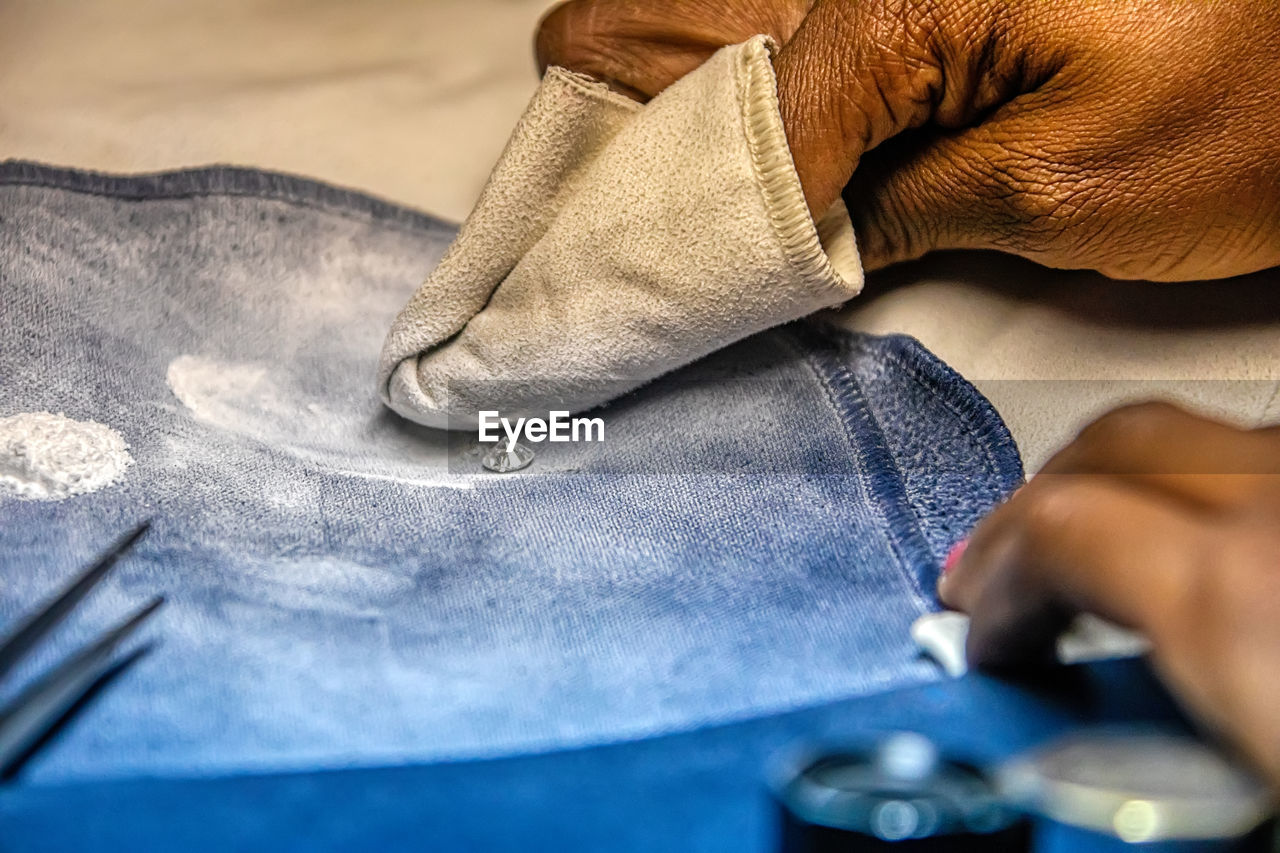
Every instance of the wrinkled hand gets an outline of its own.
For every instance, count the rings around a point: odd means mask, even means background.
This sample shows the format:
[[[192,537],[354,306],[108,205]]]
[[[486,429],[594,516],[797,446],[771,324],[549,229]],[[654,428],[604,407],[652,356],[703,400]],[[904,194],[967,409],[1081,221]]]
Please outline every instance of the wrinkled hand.
[[[1124,5],[1077,0],[817,0],[737,0],[716,4],[686,0],[572,0],[553,11],[538,33],[539,60],[600,76],[643,100],[693,68],[717,47],[765,31],[786,45],[776,60],[784,124],[811,211],[825,211],[844,187],[868,269],[945,248],[1000,249],[1055,267],[1095,269],[1114,277],[1168,280],[1225,277],[1280,264],[1280,88],[1274,70],[1280,62],[1280,6],[1267,0],[1142,0]]]
[[[1146,634],[1151,639],[1153,664],[1189,708],[1239,746],[1276,785],[1280,785],[1280,525],[1280,427],[1245,432],[1159,403],[1118,409],[1088,427],[1023,488],[977,527],[961,557],[938,586],[943,602],[972,614],[967,654],[978,665],[1014,665],[1048,658],[1055,635],[1077,611],[1093,612]]]

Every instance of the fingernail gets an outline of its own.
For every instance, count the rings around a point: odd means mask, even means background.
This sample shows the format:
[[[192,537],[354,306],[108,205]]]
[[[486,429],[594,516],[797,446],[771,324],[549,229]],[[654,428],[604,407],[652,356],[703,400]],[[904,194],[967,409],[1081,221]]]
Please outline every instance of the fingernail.
[[[968,545],[968,538],[961,540],[952,546],[944,562],[942,569],[942,573],[944,576],[951,572],[959,562],[963,555]]]

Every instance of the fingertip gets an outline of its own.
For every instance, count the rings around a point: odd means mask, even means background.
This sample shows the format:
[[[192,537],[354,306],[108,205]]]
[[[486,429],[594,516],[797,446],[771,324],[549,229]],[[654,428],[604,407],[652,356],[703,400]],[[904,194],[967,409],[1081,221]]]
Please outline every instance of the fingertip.
[[[563,44],[567,41],[564,36],[568,26],[570,0],[562,0],[551,7],[543,14],[535,28],[534,43],[535,60],[538,66],[540,74],[545,74],[549,66],[562,64],[562,59],[559,55]]]
[[[946,556],[942,569],[943,578],[947,575],[957,566],[964,554],[968,546],[969,542],[967,537],[954,544]]]
[[[955,543],[949,551],[943,563],[936,585],[936,593],[940,601],[949,606],[955,606],[949,599],[947,594],[948,579],[962,558],[968,546],[968,539],[966,538]]]

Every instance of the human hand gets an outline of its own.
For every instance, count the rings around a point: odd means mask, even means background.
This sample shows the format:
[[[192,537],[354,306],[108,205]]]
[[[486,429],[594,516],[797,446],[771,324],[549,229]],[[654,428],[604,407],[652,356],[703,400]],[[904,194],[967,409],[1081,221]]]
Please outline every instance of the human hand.
[[[812,6],[799,0],[738,0],[725,4],[572,0],[553,11],[538,34],[539,60],[602,76],[641,96],[650,96],[697,65],[717,47],[765,31],[786,44],[775,62],[784,124],[810,210],[824,212],[845,187],[865,266],[870,269],[945,248],[998,249],[1056,267],[1094,269],[1117,278],[1182,280],[1240,275],[1280,263],[1280,91],[1273,72],[1280,57],[1280,6],[1258,0],[1142,0],[1126,4],[1030,0],[820,0]]]
[[[1032,480],[976,528],[961,555],[938,586],[943,602],[972,615],[967,654],[976,665],[1008,666],[1048,659],[1055,637],[1077,611],[1089,611],[1144,633],[1151,640],[1153,665],[1190,710],[1228,738],[1280,787],[1280,520],[1280,427],[1245,432],[1163,404],[1147,404],[1114,411],[1087,428]]]

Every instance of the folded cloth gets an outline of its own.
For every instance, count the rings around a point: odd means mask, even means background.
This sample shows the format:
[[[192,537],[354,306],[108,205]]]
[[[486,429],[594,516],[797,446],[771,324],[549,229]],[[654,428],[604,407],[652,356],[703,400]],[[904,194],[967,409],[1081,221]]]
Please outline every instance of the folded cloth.
[[[998,418],[976,391],[911,340],[829,333],[802,323],[762,333],[636,391],[603,411],[604,441],[537,445],[532,466],[505,476],[483,470],[475,436],[422,428],[388,412],[369,381],[370,365],[392,316],[456,234],[454,228],[424,215],[291,177],[233,168],[120,178],[15,163],[0,166],[0,417],[44,411],[115,429],[134,460],[110,486],[62,500],[32,500],[0,489],[0,631],[47,596],[122,530],[148,516],[153,530],[46,651],[57,658],[144,597],[164,591],[170,602],[150,627],[164,642],[99,696],[30,766],[22,781],[48,792],[71,780],[171,779],[371,765],[404,765],[539,752],[677,732],[939,678],[908,636],[912,620],[932,607],[937,566],[953,542],[1019,482],[1018,457]],[[333,802],[352,827],[364,825],[358,806]],[[400,795],[416,803],[432,796],[408,785]]]
[[[378,373],[383,399],[398,413],[432,427],[471,428],[481,408],[519,416],[589,408],[751,334],[844,301],[860,292],[862,275],[849,216],[840,202],[816,224],[809,214],[781,124],[769,40],[762,36],[719,52],[642,109],[564,70],[553,70],[535,96],[455,245],[397,318],[384,345]]]

